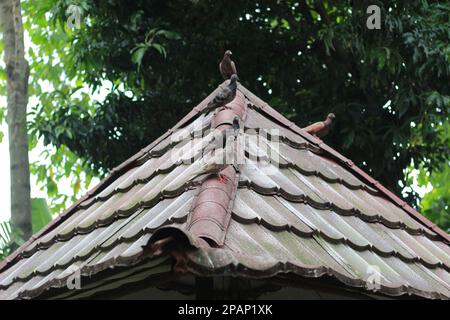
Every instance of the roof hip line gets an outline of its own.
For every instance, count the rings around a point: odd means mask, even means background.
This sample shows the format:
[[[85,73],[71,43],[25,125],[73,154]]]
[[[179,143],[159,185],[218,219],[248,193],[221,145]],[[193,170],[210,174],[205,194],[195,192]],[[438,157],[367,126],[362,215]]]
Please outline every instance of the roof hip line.
[[[186,230],[194,237],[203,239],[209,244],[213,246],[223,246],[228,227],[231,219],[231,213],[238,186],[239,173],[236,166],[230,164],[219,173],[227,179],[221,182],[217,175],[212,175],[205,179],[199,189],[199,192],[194,201],[188,216]],[[242,125],[246,117],[247,105],[244,94],[237,90],[235,99],[222,108],[217,109],[211,121],[213,130],[223,131],[232,129],[233,118],[239,117],[239,121]],[[234,139],[233,152],[233,161],[240,158],[235,155],[238,149],[238,142]],[[217,189],[223,190],[218,194]],[[230,147],[225,144],[225,148]]]

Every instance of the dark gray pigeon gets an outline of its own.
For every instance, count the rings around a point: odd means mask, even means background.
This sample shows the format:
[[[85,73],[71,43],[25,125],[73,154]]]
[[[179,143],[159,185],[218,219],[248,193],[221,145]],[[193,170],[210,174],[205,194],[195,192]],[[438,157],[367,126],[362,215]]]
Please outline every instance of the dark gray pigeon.
[[[240,129],[240,124],[239,117],[237,116],[235,116],[233,120],[232,129],[233,127],[233,134],[236,141],[236,139],[239,133]]]
[[[222,106],[224,106],[229,103],[234,99],[236,95],[237,83],[238,78],[236,74],[233,74],[230,79],[230,80],[229,84],[220,91],[208,104],[203,111],[204,112],[208,112]]]

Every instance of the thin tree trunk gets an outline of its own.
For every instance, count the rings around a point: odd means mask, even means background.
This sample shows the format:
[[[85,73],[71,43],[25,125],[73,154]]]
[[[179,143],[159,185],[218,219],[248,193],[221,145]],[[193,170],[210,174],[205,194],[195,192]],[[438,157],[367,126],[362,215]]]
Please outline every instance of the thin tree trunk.
[[[24,239],[28,239],[32,234],[31,219],[30,180],[29,172],[28,141],[26,123],[26,110],[28,99],[28,87],[29,67],[24,55],[24,37],[22,23],[20,0],[0,0],[0,21],[2,29],[4,45],[4,59],[6,67],[7,79],[7,117],[9,137],[10,165],[11,187],[11,213],[13,225],[21,231]]]

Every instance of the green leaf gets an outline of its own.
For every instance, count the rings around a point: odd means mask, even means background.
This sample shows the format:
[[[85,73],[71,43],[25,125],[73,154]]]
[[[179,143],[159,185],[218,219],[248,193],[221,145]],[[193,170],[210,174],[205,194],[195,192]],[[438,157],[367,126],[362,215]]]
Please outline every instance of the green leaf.
[[[52,219],[51,213],[49,208],[44,198],[33,198],[31,199],[32,211],[32,230],[33,234],[37,232],[49,223]]]
[[[272,21],[271,19],[270,25],[272,29],[276,28],[278,25],[278,21],[277,19],[273,19]]]
[[[143,57],[144,56],[147,49],[146,47],[138,47],[133,50],[133,51],[131,59],[133,63],[137,64],[138,65],[138,69],[140,69]]]
[[[150,46],[152,47],[158,51],[165,59],[166,57],[166,52],[165,48],[161,45],[156,43],[154,43]]]
[[[282,26],[282,28],[287,29],[289,29],[290,28],[289,23],[286,19],[282,18],[281,20]]]
[[[179,40],[181,37],[178,33],[170,31],[164,30],[160,30],[155,33],[155,37],[157,35],[165,36],[164,37],[171,40]]]

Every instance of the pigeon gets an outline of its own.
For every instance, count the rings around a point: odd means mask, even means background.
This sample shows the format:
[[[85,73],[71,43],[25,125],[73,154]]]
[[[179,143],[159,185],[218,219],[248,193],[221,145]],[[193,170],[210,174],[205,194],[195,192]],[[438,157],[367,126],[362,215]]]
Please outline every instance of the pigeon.
[[[236,94],[237,86],[237,82],[238,78],[236,74],[233,74],[230,79],[228,86],[224,87],[208,104],[203,111],[204,112],[208,112],[217,108],[225,105],[229,103],[235,98]]]
[[[219,65],[219,67],[221,74],[225,80],[229,79],[233,74],[237,74],[235,63],[231,59],[232,52],[228,49],[225,53],[223,58]]]
[[[240,130],[240,121],[238,116],[235,116],[233,120],[232,126],[234,138],[236,140]]]
[[[331,125],[335,119],[335,115],[331,112],[324,121],[317,122],[308,126],[303,129],[307,132],[320,138],[322,138],[326,136],[329,132]]]

